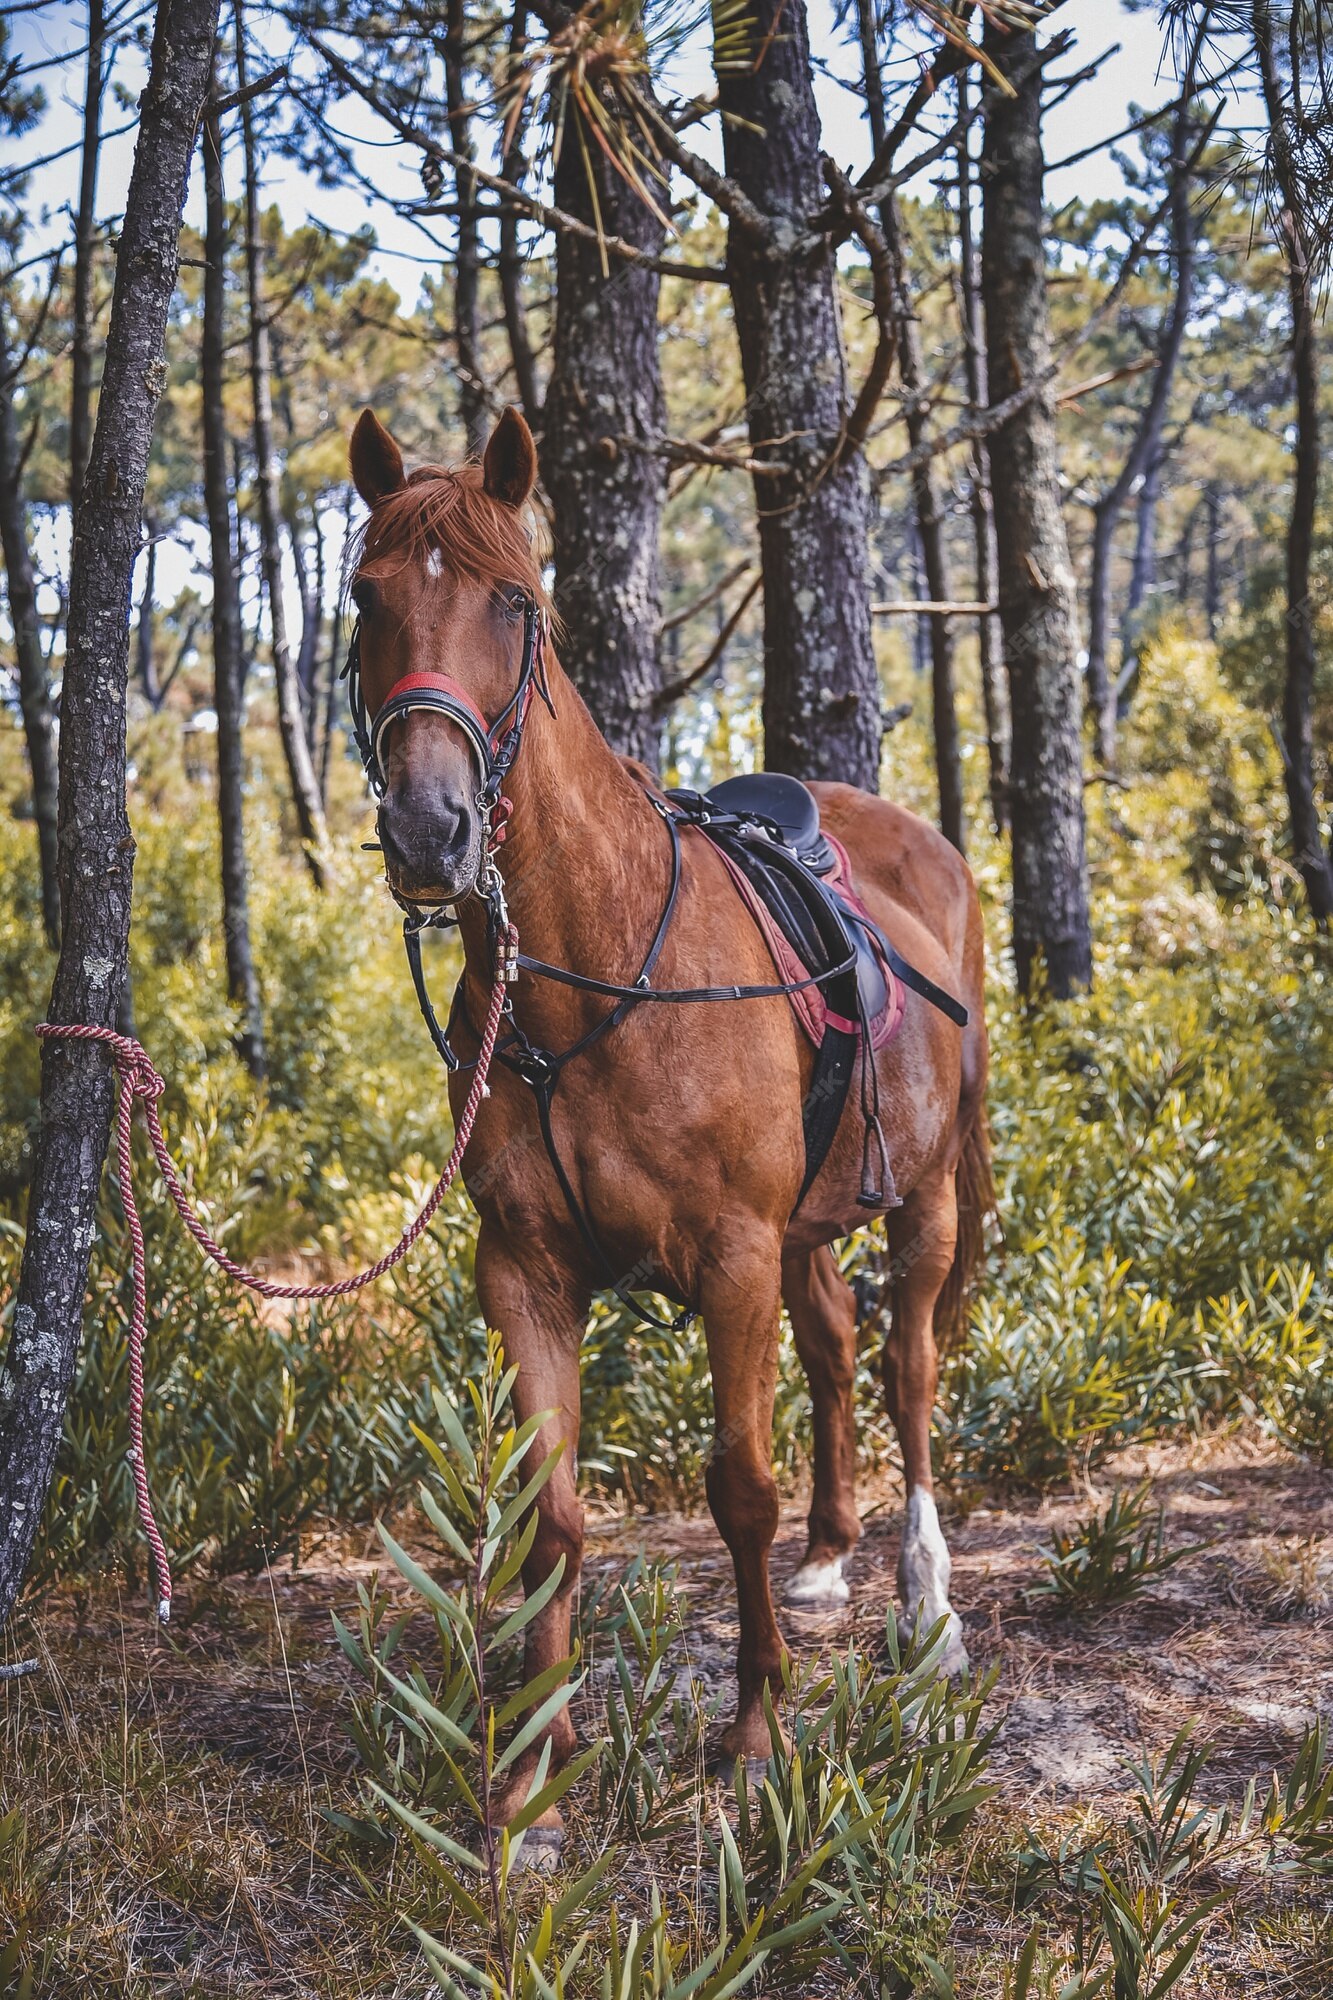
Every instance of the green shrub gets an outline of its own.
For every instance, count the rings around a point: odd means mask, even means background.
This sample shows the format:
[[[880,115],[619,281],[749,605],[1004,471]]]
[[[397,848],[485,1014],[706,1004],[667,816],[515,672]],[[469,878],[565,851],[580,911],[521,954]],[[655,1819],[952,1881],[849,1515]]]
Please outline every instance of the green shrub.
[[[701,1752],[707,1713],[696,1681],[677,1677],[683,1617],[668,1576],[636,1565],[585,1603],[576,1653],[526,1687],[517,1655],[523,1631],[563,1573],[516,1606],[518,1572],[537,1527],[529,1507],[555,1465],[532,1466],[535,1419],[515,1428],[507,1405],[514,1371],[502,1371],[496,1341],[460,1415],[442,1395],[420,1504],[435,1545],[428,1565],[379,1531],[408,1599],[394,1606],[377,1584],[361,1587],[354,1628],[338,1622],[341,1645],[368,1685],[353,1707],[353,1736],[366,1770],[366,1817],[341,1823],[366,1849],[362,1880],[372,1895],[403,1894],[404,1873],[371,1872],[386,1835],[406,1847],[416,1865],[415,1887],[401,1907],[443,1992],[529,1995],[613,1992],[619,2000],[725,1998],[769,1969],[785,1989],[832,1956],[853,1984],[867,1974],[884,1992],[941,1927],[922,1894],[930,1856],[957,1843],[991,1795],[984,1764],[993,1733],[981,1720],[991,1681],[958,1689],[936,1675],[941,1626],[900,1655],[893,1616],[886,1625],[887,1666],[878,1669],[854,1646],[825,1668],[789,1669],[770,1720],[774,1753],[757,1781],[737,1762],[735,1824],[714,1789]],[[486,1801],[541,1725],[570,1702],[607,1726],[555,1777],[542,1753],[526,1803],[506,1830],[491,1828]],[[518,1876],[533,1820],[581,1790],[594,1796],[567,1843],[575,1855],[549,1897]],[[650,1839],[648,1884],[625,1882],[627,1847]],[[672,1910],[682,1869],[694,1875],[685,1926]],[[610,1990],[596,1978],[605,1963],[620,1967]]]
[[[1045,1598],[1064,1611],[1119,1603],[1135,1595],[1155,1577],[1165,1573],[1200,1544],[1169,1552],[1165,1546],[1165,1512],[1159,1507],[1153,1517],[1150,1507],[1151,1481],[1145,1481],[1134,1491],[1117,1490],[1106,1509],[1080,1521],[1070,1534],[1054,1533],[1050,1547],[1039,1551],[1047,1575],[1028,1593],[1033,1600]]]

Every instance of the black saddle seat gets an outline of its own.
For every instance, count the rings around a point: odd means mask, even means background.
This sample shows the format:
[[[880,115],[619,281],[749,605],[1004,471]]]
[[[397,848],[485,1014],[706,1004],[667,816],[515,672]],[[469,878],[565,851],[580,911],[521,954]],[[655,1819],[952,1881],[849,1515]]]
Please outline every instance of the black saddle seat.
[[[780,830],[783,844],[799,855],[805,865],[822,874],[832,868],[835,859],[820,829],[818,804],[807,785],[795,777],[780,773],[756,773],[733,776],[710,789],[705,798],[715,810],[742,818],[751,818],[772,824]]]

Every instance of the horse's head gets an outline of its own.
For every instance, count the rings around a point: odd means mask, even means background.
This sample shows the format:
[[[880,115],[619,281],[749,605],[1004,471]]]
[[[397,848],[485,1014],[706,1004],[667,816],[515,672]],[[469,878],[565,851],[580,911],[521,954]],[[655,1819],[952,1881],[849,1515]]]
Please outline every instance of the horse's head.
[[[537,474],[532,434],[518,412],[503,413],[479,465],[421,468],[406,477],[399,446],[369,409],[354,428],[349,455],[355,486],[370,509],[349,591],[358,615],[361,687],[382,788],[379,829],[389,883],[403,900],[450,903],[476,888],[483,852],[482,790],[486,735],[514,704],[531,612],[545,606],[540,561],[528,504]]]

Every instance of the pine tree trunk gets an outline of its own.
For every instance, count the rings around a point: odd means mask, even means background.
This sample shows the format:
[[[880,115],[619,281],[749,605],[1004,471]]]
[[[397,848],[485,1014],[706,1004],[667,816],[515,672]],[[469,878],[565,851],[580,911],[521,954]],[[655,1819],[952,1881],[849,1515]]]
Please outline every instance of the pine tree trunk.
[[[1118,700],[1121,686],[1130,686],[1138,664],[1126,658],[1132,618],[1146,594],[1142,568],[1145,552],[1151,550],[1155,572],[1156,499],[1159,486],[1162,433],[1192,304],[1195,263],[1195,234],[1191,198],[1191,104],[1187,101],[1178,109],[1173,126],[1169,182],[1174,282],[1172,305],[1160,331],[1151,390],[1120,473],[1095,505],[1089,602],[1087,698],[1094,725],[1098,759],[1106,770],[1114,767]],[[1116,528],[1125,502],[1140,480],[1139,525],[1129,602],[1122,628],[1126,642],[1121,655],[1129,673],[1118,682],[1111,675],[1108,657],[1110,618],[1110,574]]]
[[[1296,431],[1293,490],[1286,548],[1287,587],[1286,668],[1283,703],[1284,765],[1295,861],[1303,877],[1313,915],[1321,926],[1333,919],[1333,862],[1325,845],[1314,781],[1312,702],[1317,661],[1310,581],[1320,470],[1319,387],[1316,306],[1309,233],[1289,143],[1268,0],[1253,0],[1252,24],[1270,130],[1274,176],[1281,199],[1281,246],[1286,260],[1292,323],[1292,354],[1296,401]]]
[[[302,535],[298,504],[293,497],[284,514],[302,614],[301,634],[296,663],[296,675],[313,765],[315,760],[316,712],[315,678],[322,625],[322,580],[324,567],[321,531],[317,504],[311,504],[311,522],[314,562],[312,567]]]
[[[212,626],[222,892],[228,996],[241,1018],[235,1045],[253,1076],[263,1076],[265,1069],[262,1007],[251,942],[248,897],[249,879],[244,837],[244,701],[241,665],[241,619],[237,578],[234,571],[225,404],[225,303],[227,223],[221,122],[210,101],[202,139],[206,216],[204,297],[200,365],[205,503],[209,527],[213,589]]]
[[[605,270],[598,244],[561,232],[556,245],[556,298],[552,369],[546,397],[541,455],[543,480],[551,502],[555,544],[555,604],[566,629],[560,657],[613,748],[656,769],[659,755],[659,532],[666,485],[665,460],[622,439],[657,444],[667,427],[657,328],[659,281],[656,271],[615,259]],[[556,203],[592,225],[600,212],[602,230],[660,255],[664,234],[662,223],[589,137],[580,145],[579,112],[569,103],[554,178]]]
[[[1009,681],[1012,722],[1011,795],[1014,954],[1019,988],[1026,995],[1040,976],[1052,996],[1064,997],[1091,981],[1091,942],[1085,838],[1081,729],[1082,698],[1074,583],[1062,513],[1054,404],[1046,389],[992,435],[990,455],[994,490],[1004,498],[996,513],[999,598]],[[1016,77],[1017,96],[994,95],[984,138],[982,275],[990,397],[996,404],[1049,369],[1050,351],[1042,205],[1041,68],[1033,62],[1034,37],[1006,34],[988,20],[985,39],[989,53]]]
[[[92,440],[92,388],[96,230],[96,196],[100,143],[104,50],[104,0],[88,0],[88,47],[79,198],[74,231],[75,258],[71,363],[71,392],[69,438],[70,466],[70,504],[75,530]]]
[[[339,656],[341,629],[340,604],[336,600],[330,615],[328,638],[328,661],[325,681],[323,727],[320,746],[319,775],[321,798],[327,805],[329,793],[331,758],[336,729],[335,714],[340,684],[341,663]],[[355,490],[349,481],[344,490],[342,542],[339,574],[345,575],[353,530],[353,517]]]
[[[58,776],[54,711],[47,665],[42,649],[35,580],[21,472],[22,451],[13,399],[15,385],[4,305],[0,302],[0,540],[6,568],[9,609],[18,674],[20,703],[32,781],[34,819],[37,831],[44,928],[50,945],[59,946],[61,922],[57,833]]]
[[[249,300],[249,342],[261,562],[269,619],[280,732],[303,851],[316,887],[325,887],[328,862],[328,838],[319,791],[311,759],[298,679],[289,641],[282,583],[280,482],[273,444],[272,377],[270,339],[263,298],[263,258],[258,199],[258,171],[251,104],[245,100],[241,107],[245,168],[246,271]],[[246,78],[243,0],[234,1],[237,88],[244,91]]]
[[[960,852],[967,851],[955,681],[954,640],[951,619],[936,615],[927,617],[932,681],[932,716],[941,830]],[[928,435],[927,375],[918,319],[909,276],[896,197],[891,191],[880,206],[880,219],[891,266],[898,362],[909,443],[914,451]],[[928,599],[949,602],[953,593],[945,530],[945,502],[936,461],[928,457],[911,475]],[[885,143],[887,130],[879,63],[874,0],[858,0],[864,84],[873,146],[877,155]]]
[[[1160,440],[1144,472],[1137,503],[1135,545],[1121,635],[1121,666],[1115,682],[1114,697],[1117,722],[1126,712],[1139,675],[1143,608],[1158,587],[1157,533],[1160,505],[1162,468],[1166,457]]]
[[[489,430],[481,352],[479,313],[480,252],[477,210],[477,181],[469,166],[459,164],[454,173],[458,212],[454,279],[455,342],[459,377],[459,406],[469,454],[478,458],[484,450]],[[444,50],[446,100],[450,133],[450,148],[461,161],[472,162],[474,152],[465,83],[466,19],[464,0],[447,0],[447,22]]]
[[[51,1020],[112,1026],[126,979],[134,847],[125,802],[125,720],[131,579],[140,544],[142,499],[155,415],[165,379],[164,334],[178,268],[181,213],[217,23],[217,0],[161,0],[119,245],[99,407],[87,476],[82,530],[73,551],[61,725],[59,833],[64,932],[50,1010]],[[76,1362],[89,1261],[113,1101],[112,1069],[104,1051],[90,1044],[48,1044],[43,1051],[41,1108],[29,1202],[28,1229],[5,1366],[0,1369],[0,1626],[15,1604],[39,1529]]]
[[[497,265],[504,316],[518,401],[531,428],[539,430],[542,419],[542,406],[523,293],[523,260],[519,231],[521,211],[512,200],[502,198]],[[507,126],[507,141],[502,164],[502,177],[513,186],[521,186],[528,166],[523,149],[524,116],[522,108]],[[516,65],[525,47],[527,12],[522,0],[515,0],[510,28],[509,55],[511,69]]]
[[[955,655],[952,620],[942,615],[926,616],[931,666],[933,730],[941,831],[960,852],[966,853],[966,831],[955,680]],[[919,325],[909,281],[896,200],[891,193],[880,207],[881,222],[891,261],[896,299],[896,331],[908,442],[914,450],[928,437],[927,376]],[[928,458],[911,473],[927,599],[941,604],[953,601],[953,582],[946,541],[943,484],[936,459]]]
[[[965,128],[958,144],[960,292],[965,374],[969,409],[978,413],[987,406],[984,321],[972,213],[972,162],[969,134]],[[982,613],[978,618],[977,639],[987,741],[991,817],[997,836],[1008,829],[1009,712],[995,614]],[[973,535],[974,592],[978,603],[994,604],[997,590],[995,536],[989,455],[985,439],[977,436],[971,444],[970,511]],[[959,74],[959,115],[965,119],[968,108],[966,75]]]
[[[755,477],[764,595],[764,726],[766,767],[808,778],[841,780],[877,791],[882,733],[881,693],[872,640],[867,555],[870,494],[862,453],[840,450],[849,402],[834,253],[826,237],[799,259],[782,253],[782,240],[805,235],[824,206],[819,120],[812,85],[805,0],[757,0],[746,19],[758,63],[724,65],[718,76],[726,172],[769,224],[763,235],[730,222],[727,262],[745,386],[751,455],[791,469]]]
[[[1216,641],[1220,619],[1221,601],[1220,553],[1221,533],[1221,511],[1220,498],[1216,487],[1210,486],[1205,495],[1206,523],[1205,615],[1209,640]]]

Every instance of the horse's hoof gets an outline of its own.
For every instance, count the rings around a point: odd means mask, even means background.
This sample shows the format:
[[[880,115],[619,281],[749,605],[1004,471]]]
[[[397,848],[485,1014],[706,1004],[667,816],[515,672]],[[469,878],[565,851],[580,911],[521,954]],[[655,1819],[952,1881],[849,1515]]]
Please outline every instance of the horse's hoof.
[[[839,1556],[826,1560],[803,1563],[789,1580],[784,1593],[786,1603],[792,1607],[815,1610],[841,1606],[849,1600],[850,1590],[842,1574],[845,1557]]]
[[[511,1877],[523,1874],[546,1875],[555,1872],[559,1866],[565,1836],[562,1829],[534,1826],[523,1835],[516,1854],[511,1849],[510,1872]]]
[[[743,1763],[748,1787],[752,1790],[761,1785],[766,1774],[769,1760],[767,1756],[746,1756],[742,1757],[719,1750],[713,1759],[713,1775],[721,1783],[734,1785],[737,1763]]]

